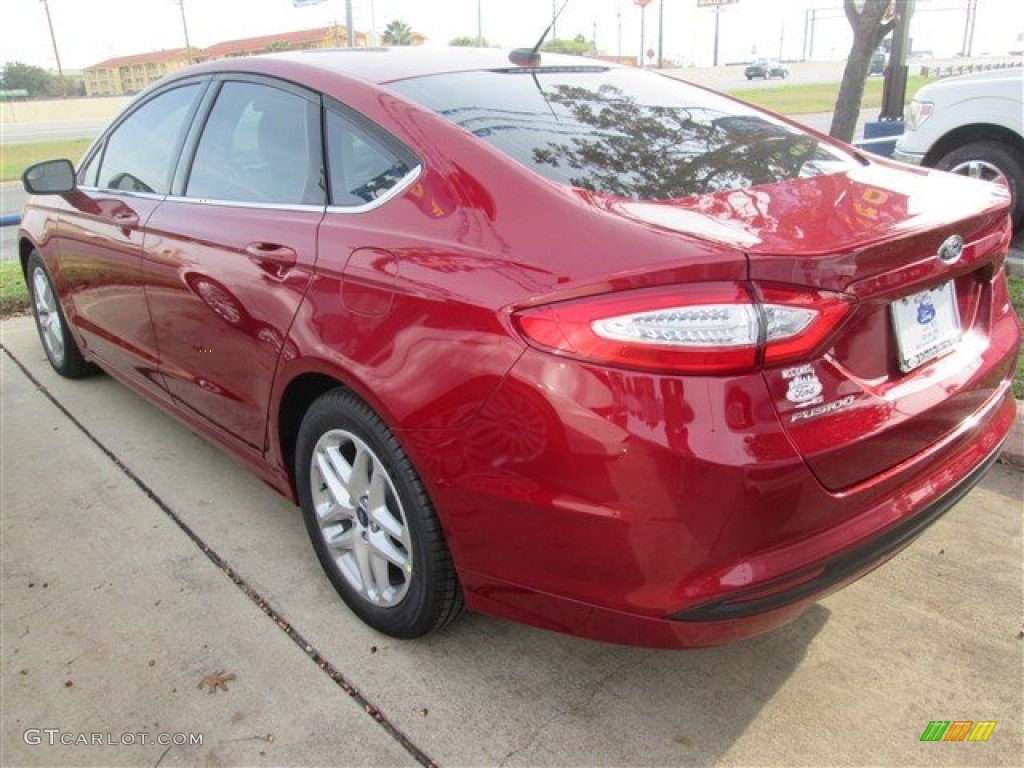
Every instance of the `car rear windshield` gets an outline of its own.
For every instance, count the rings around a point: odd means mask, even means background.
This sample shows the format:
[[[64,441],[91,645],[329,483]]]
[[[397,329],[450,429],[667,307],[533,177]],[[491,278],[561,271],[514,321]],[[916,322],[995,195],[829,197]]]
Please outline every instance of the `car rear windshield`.
[[[393,82],[388,87],[438,113],[551,180],[596,192],[640,200],[665,200],[839,172],[853,165],[853,158],[761,112],[674,79],[641,70],[595,67],[526,68],[439,74]]]

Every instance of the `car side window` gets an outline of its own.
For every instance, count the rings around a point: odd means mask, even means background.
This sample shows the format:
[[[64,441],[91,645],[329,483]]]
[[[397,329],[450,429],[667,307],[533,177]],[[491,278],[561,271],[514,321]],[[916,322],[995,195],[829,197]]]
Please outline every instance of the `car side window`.
[[[105,189],[164,194],[168,191],[177,149],[194,101],[200,90],[199,84],[189,84],[163,93],[148,101],[126,118],[113,132],[107,140],[100,167],[98,186]]]
[[[197,147],[185,193],[189,197],[211,200],[289,205],[323,205],[326,197],[322,175],[319,105],[286,90],[251,82],[227,82],[223,86],[210,113]]]
[[[333,110],[328,110],[326,121],[328,162],[332,205],[342,207],[359,207],[372,202],[389,191],[416,167],[417,161],[414,155],[390,136],[377,131]]]
[[[103,151],[101,146],[92,155],[85,164],[80,167],[77,172],[76,181],[79,186],[92,187],[96,187],[101,155]]]

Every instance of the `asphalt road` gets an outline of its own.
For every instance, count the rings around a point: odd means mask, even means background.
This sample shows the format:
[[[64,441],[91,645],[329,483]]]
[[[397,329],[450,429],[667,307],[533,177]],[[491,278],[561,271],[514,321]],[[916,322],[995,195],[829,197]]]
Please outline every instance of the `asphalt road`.
[[[0,652],[4,765],[416,765],[532,766],[765,765],[1019,765],[1022,741],[1021,512],[1022,473],[998,465],[976,489],[896,559],[817,605],[796,623],[765,636],[724,648],[683,652],[655,651],[589,642],[474,614],[424,640],[401,642],[376,634],[357,621],[338,599],[315,561],[298,512],[223,453],[105,375],[73,383],[55,376],[46,363],[29,317],[0,324],[0,375],[3,619]],[[123,745],[72,746],[26,743],[25,728],[51,728],[66,733],[202,732],[202,746]],[[919,739],[930,720],[996,720],[986,743],[922,743]],[[220,671],[227,687],[210,694],[198,685]]]
[[[113,115],[100,118],[22,123],[6,123],[0,136],[0,144],[5,145],[34,142],[96,137],[110,121]]]

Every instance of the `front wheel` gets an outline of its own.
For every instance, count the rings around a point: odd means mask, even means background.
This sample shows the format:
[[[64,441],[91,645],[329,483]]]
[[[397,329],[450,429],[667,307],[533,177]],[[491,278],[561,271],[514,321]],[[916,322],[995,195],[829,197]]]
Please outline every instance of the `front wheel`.
[[[1024,165],[1017,150],[1005,144],[994,141],[979,141],[964,145],[948,153],[939,159],[935,166],[939,169],[975,178],[1002,183],[1009,188],[1011,196],[1011,206],[1010,213],[1015,229],[1020,230],[1024,224]]]
[[[463,602],[454,566],[439,522],[419,477],[388,428],[366,404],[350,392],[336,388],[317,399],[304,416],[298,436],[295,467],[297,491],[312,545],[329,579],[349,608],[374,629],[397,638],[417,637],[452,621],[462,612]]]
[[[26,266],[26,281],[31,301],[33,314],[40,339],[48,360],[55,371],[65,378],[80,378],[94,372],[95,368],[85,360],[69,328],[51,278],[38,252],[34,251],[29,255]]]

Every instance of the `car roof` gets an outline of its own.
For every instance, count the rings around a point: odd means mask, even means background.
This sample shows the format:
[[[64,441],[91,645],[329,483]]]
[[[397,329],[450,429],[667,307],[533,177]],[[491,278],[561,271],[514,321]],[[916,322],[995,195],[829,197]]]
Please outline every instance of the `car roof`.
[[[246,70],[246,61],[260,60],[269,61],[276,60],[292,62],[324,71],[357,78],[378,85],[405,79],[445,73],[513,68],[518,66],[509,59],[511,51],[504,49],[485,49],[454,47],[442,49],[426,49],[415,47],[395,47],[391,48],[360,48],[314,49],[263,55],[246,59],[228,59],[217,63],[229,62],[230,68],[236,70]],[[542,53],[539,67],[619,67],[608,62],[561,54]]]

